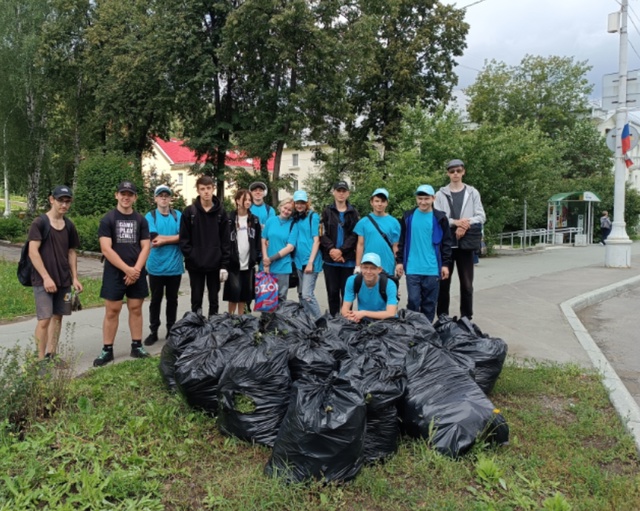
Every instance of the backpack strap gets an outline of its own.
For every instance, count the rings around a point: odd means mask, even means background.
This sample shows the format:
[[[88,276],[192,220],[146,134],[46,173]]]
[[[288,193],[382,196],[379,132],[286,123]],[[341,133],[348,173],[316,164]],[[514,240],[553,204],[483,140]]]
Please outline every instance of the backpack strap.
[[[383,239],[387,244],[392,252],[392,257],[393,255],[395,259],[395,255],[393,252],[393,246],[388,237],[381,229],[371,214],[368,214],[367,217],[379,233]]]
[[[154,221],[154,224],[157,223],[157,208],[150,211]],[[176,223],[178,223],[177,215],[176,211],[172,208],[170,208],[170,213]]]
[[[386,291],[388,279],[387,275],[384,271],[379,274],[379,280],[378,284],[379,292],[386,305],[387,299],[387,295]],[[361,288],[363,281],[363,275],[360,273],[356,275],[354,281],[354,293],[356,298]]]

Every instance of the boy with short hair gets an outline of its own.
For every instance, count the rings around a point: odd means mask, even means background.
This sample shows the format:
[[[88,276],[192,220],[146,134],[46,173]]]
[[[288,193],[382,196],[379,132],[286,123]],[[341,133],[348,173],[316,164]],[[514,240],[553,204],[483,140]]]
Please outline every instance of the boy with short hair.
[[[50,209],[46,214],[47,218],[39,217],[32,222],[28,235],[29,255],[33,268],[31,279],[36,305],[37,322],[35,336],[38,346],[38,356],[39,360],[55,358],[61,329],[62,316],[70,314],[70,310],[65,310],[65,301],[70,302],[71,285],[78,292],[82,291],[83,287],[78,278],[76,249],[79,245],[79,238],[75,225],[65,216],[71,206],[73,194],[69,187],[62,185],[56,187],[49,196]],[[49,234],[44,236],[44,222],[49,222]]]
[[[102,284],[100,295],[105,301],[105,314],[103,322],[103,348],[100,354],[94,361],[94,367],[101,367],[114,360],[113,347],[119,323],[119,317],[123,304],[123,298],[127,296],[127,307],[129,314],[129,327],[132,339],[130,356],[134,358],[145,358],[150,356],[142,346],[142,335],[143,327],[142,306],[144,299],[148,294],[145,265],[150,251],[150,239],[148,222],[142,215],[133,209],[137,198],[137,187],[133,182],[124,180],[118,186],[115,195],[118,205],[101,219],[98,233],[101,251],[104,257],[104,264]]]

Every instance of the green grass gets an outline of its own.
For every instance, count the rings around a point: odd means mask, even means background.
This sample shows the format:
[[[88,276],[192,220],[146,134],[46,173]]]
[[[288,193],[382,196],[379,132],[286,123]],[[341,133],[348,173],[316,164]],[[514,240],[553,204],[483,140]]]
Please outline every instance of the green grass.
[[[640,470],[635,448],[612,407],[598,377],[574,366],[505,367],[491,399],[510,423],[511,445],[497,449],[480,446],[457,462],[431,451],[423,441],[404,439],[397,454],[386,463],[364,468],[353,483],[343,486],[299,485],[287,486],[262,474],[271,450],[220,435],[214,419],[190,409],[178,395],[168,394],[162,386],[157,358],[126,362],[92,371],[71,383],[68,402],[50,419],[33,424],[21,440],[8,433],[0,434],[0,508],[2,510],[50,509],[247,510],[539,510],[640,510]]]
[[[17,279],[16,273],[17,267],[17,263],[0,260],[0,288],[2,291],[0,294],[0,321],[12,320],[21,317],[35,315],[35,303],[32,288],[22,286]],[[90,307],[101,306],[104,302],[99,296],[101,284],[100,279],[81,278],[84,290],[80,297],[83,307]]]

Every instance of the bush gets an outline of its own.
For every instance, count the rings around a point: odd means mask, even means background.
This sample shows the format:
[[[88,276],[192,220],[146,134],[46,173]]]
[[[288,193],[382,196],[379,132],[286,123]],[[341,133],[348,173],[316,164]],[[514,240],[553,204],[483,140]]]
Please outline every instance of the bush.
[[[31,349],[16,347],[8,349],[0,347],[0,429],[7,428],[11,431],[20,432],[39,419],[51,416],[65,401],[68,391],[68,387],[74,375],[74,364],[68,364],[64,367],[54,367],[54,363],[50,361],[38,361],[36,356]]]
[[[71,218],[75,225],[80,239],[80,250],[87,251],[100,252],[100,248],[98,234],[99,223],[102,216],[75,216]]]
[[[143,181],[140,171],[130,158],[124,155],[115,153],[108,153],[104,155],[96,155],[88,158],[81,163],[78,172],[78,179],[74,197],[74,202],[72,212],[77,215],[86,216],[102,215],[115,207],[116,203],[114,196],[119,182],[126,180],[132,180],[136,185],[141,194],[143,190]],[[140,210],[145,210],[144,204]]]
[[[15,241],[26,239],[26,235],[28,227],[30,224],[30,219],[28,222],[13,215],[12,215],[7,218],[0,217],[0,239]]]

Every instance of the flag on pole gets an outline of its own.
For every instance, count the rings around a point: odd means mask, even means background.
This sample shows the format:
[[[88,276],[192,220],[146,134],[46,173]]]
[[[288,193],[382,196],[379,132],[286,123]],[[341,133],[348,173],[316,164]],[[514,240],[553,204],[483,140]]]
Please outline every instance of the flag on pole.
[[[627,168],[631,167],[633,164],[633,162],[627,153],[631,150],[631,136],[629,124],[627,123],[623,128],[621,138],[622,154],[623,152],[624,161]]]

